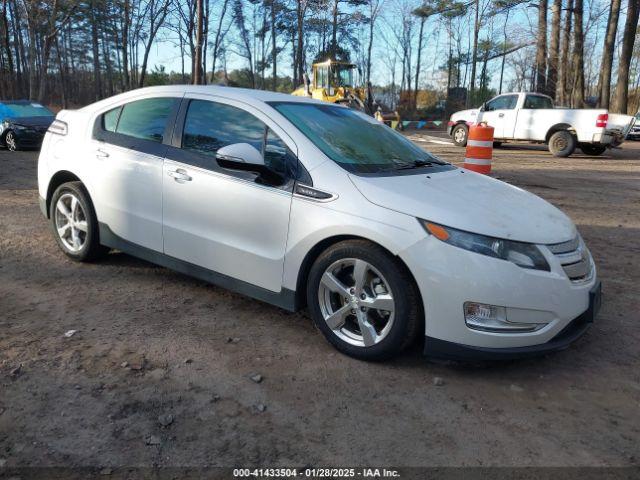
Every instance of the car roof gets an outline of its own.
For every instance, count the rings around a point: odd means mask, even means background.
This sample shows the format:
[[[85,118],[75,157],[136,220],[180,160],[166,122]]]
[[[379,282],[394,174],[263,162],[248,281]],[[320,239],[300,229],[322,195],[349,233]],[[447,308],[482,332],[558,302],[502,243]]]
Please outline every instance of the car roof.
[[[25,100],[0,100],[0,104],[5,105],[25,105],[33,103],[39,103],[35,101]]]
[[[154,93],[166,95],[167,94],[174,94],[177,96],[181,96],[185,94],[204,94],[220,96],[229,99],[251,104],[257,102],[287,102],[320,104],[327,105],[327,103],[305,97],[296,96],[288,94],[263,90],[250,89],[216,85],[167,85],[161,86],[146,87],[129,91],[113,97],[95,103],[83,108],[88,109],[100,108],[103,105],[135,98],[141,96],[147,96]]]

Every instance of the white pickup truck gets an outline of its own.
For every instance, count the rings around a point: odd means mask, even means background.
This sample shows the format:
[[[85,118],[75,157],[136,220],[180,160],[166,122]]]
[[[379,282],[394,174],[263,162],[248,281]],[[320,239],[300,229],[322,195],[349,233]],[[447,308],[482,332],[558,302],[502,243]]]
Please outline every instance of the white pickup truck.
[[[550,152],[557,157],[568,157],[578,146],[586,155],[600,155],[608,148],[620,145],[633,125],[636,118],[627,115],[611,114],[605,109],[577,109],[555,108],[551,98],[543,94],[522,92],[502,94],[485,103],[478,109],[460,111],[453,114],[448,123],[448,132],[457,146],[466,146],[469,126],[475,123],[485,122],[494,128],[494,145],[498,146],[505,141],[527,141],[547,144]]]

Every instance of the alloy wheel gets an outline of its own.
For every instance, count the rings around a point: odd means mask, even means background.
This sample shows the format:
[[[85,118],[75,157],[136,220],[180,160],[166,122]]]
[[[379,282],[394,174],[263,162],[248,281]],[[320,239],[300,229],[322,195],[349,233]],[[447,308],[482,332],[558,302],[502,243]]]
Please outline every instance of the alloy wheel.
[[[5,143],[9,151],[16,151],[17,149],[17,144],[14,133],[12,132],[8,132],[5,137]]]
[[[454,138],[455,142],[459,143],[463,143],[465,141],[466,135],[464,128],[458,128],[454,133]]]
[[[321,279],[318,292],[319,305],[325,322],[337,337],[350,344],[362,347],[369,347],[379,343],[387,336],[394,322],[395,304],[393,294],[386,279],[375,267],[361,259],[350,258],[336,261],[326,269]]]
[[[79,252],[84,246],[87,240],[88,226],[86,215],[81,203],[79,199],[72,193],[65,193],[59,197],[56,204],[55,215],[55,225],[59,238],[67,249],[74,253]]]

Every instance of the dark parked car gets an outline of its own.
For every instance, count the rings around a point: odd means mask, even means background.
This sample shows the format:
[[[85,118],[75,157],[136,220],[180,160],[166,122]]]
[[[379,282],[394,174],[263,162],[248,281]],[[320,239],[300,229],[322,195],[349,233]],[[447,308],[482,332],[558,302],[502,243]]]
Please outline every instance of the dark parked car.
[[[640,112],[635,115],[635,123],[627,135],[626,139],[633,140],[640,140]]]
[[[8,149],[12,151],[29,148],[40,148],[44,136],[48,128],[56,116],[49,109],[38,103],[25,100],[9,100],[0,102],[0,143]]]

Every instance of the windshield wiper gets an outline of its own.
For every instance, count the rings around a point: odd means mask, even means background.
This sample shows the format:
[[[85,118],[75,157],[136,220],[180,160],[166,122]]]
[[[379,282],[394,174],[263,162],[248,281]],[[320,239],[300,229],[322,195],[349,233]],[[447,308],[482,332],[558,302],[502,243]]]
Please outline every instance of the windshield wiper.
[[[393,170],[403,170],[414,169],[422,167],[433,167],[436,163],[432,161],[422,160],[415,160],[415,161],[408,163],[403,164],[398,166]]]

